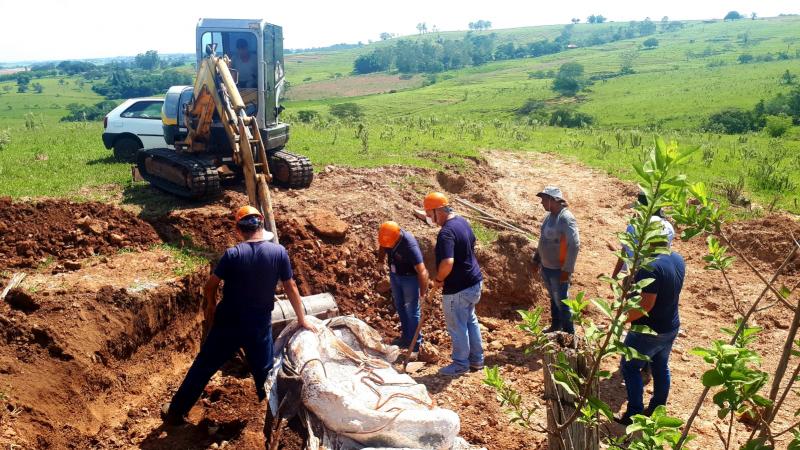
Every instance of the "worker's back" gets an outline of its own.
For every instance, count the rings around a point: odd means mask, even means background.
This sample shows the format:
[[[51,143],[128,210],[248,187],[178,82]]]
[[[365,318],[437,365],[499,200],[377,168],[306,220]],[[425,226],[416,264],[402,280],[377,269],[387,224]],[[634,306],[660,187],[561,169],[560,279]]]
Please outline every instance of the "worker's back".
[[[223,280],[223,298],[216,310],[215,322],[234,326],[251,325],[265,325],[269,324],[274,302],[275,291],[278,281],[286,281],[292,278],[292,269],[286,250],[280,245],[265,241],[243,242],[226,250],[213,273]]]

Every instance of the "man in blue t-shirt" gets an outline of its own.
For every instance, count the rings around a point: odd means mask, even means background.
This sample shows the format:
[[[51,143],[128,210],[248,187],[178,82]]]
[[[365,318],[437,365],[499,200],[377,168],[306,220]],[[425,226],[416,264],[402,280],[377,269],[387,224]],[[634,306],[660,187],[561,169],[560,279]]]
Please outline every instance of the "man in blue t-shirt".
[[[423,257],[416,239],[410,232],[401,229],[397,222],[389,221],[381,224],[378,234],[379,247],[378,260],[383,260],[385,254],[387,259],[393,299],[401,324],[401,337],[392,343],[406,349],[410,345],[420,321],[420,308],[419,299],[426,296],[428,285],[428,273],[423,262]],[[422,342],[421,332],[412,351],[417,353]]]
[[[226,250],[204,287],[204,317],[210,328],[198,354],[172,401],[162,406],[162,419],[169,424],[183,424],[185,416],[200,396],[209,380],[239,349],[243,349],[255,383],[259,402],[266,397],[264,385],[273,362],[273,350],[271,326],[271,315],[277,283],[281,282],[289,298],[300,326],[316,332],[315,326],[306,320],[300,296],[293,278],[292,268],[286,250],[281,245],[270,242],[273,235],[263,229],[264,218],[258,210],[247,205],[238,210],[235,217],[237,233],[244,241]],[[219,283],[224,280],[223,298],[217,306],[216,300]]]
[[[626,386],[628,401],[627,411],[617,421],[626,425],[631,424],[631,416],[638,414],[650,415],[657,406],[666,404],[670,388],[669,355],[680,328],[679,307],[679,298],[685,275],[685,262],[681,255],[674,251],[667,254],[661,254],[646,268],[640,269],[635,275],[636,282],[646,279],[653,279],[652,283],[642,289],[640,306],[643,312],[631,311],[627,320],[633,325],[643,325],[651,328],[656,335],[628,331],[624,344],[649,357],[653,383],[653,394],[647,409],[643,407],[643,381],[641,371],[647,362],[639,359],[628,360],[623,357],[620,366]]]
[[[470,370],[482,370],[484,363],[481,335],[474,306],[481,300],[482,276],[474,251],[476,238],[468,222],[450,209],[447,197],[438,192],[431,192],[424,198],[424,207],[427,217],[441,228],[438,235],[435,248],[437,272],[433,288],[443,288],[443,299],[442,303],[445,321],[452,343],[452,363],[440,369],[439,374],[450,376],[458,376]]]

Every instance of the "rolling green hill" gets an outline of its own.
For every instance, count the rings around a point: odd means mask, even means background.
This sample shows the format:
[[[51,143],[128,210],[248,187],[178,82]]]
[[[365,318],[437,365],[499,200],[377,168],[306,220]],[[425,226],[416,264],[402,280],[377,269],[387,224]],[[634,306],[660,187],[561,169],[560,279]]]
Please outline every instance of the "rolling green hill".
[[[430,167],[458,167],[487,149],[548,152],[582,161],[625,179],[633,179],[629,164],[641,158],[656,134],[699,148],[686,170],[690,179],[706,181],[720,198],[742,204],[736,185],[743,182],[743,195],[763,205],[773,204],[800,214],[800,128],[794,126],[781,138],[772,138],[763,131],[734,136],[700,132],[700,125],[711,114],[732,106],[749,110],[761,99],[768,100],[795,87],[781,83],[781,75],[787,71],[800,76],[800,16],[735,21],[689,21],[673,31],[659,31],[650,36],[618,40],[600,45],[585,45],[592,37],[624,27],[626,23],[580,24],[571,27],[571,38],[583,46],[544,56],[504,60],[433,74],[401,74],[393,71],[353,76],[353,63],[357,57],[400,40],[463,39],[467,32],[442,32],[387,40],[354,49],[286,55],[286,70],[290,87],[284,119],[293,124],[289,149],[309,156],[318,168],[328,164],[360,166],[403,164]],[[63,106],[73,102],[93,104],[101,100],[87,84],[80,90],[75,76],[62,85],[55,79],[38,79],[45,87],[43,94],[16,94],[13,82],[0,83],[0,132],[11,138],[0,149],[0,195],[93,197],[117,195],[122,186],[131,187],[127,165],[112,160],[100,141],[100,124],[62,124],[57,120],[67,113]],[[527,99],[541,100],[548,110],[570,108],[595,117],[591,127],[569,129],[546,125],[547,120],[516,114]],[[593,83],[575,97],[561,97],[551,89],[552,79],[530,73],[555,70],[568,61],[580,63]],[[476,34],[495,34],[495,45],[510,42],[519,45],[563,35],[564,25],[483,31]],[[348,102],[358,104],[363,116],[337,120],[328,112],[331,105]],[[34,130],[25,129],[26,114],[32,112],[41,124]],[[652,36],[658,40],[658,47],[644,50],[643,41]],[[630,61],[634,73],[619,75],[623,61]],[[309,121],[301,122],[300,110],[318,114]],[[742,54],[752,55],[754,60],[744,65],[738,61]]]

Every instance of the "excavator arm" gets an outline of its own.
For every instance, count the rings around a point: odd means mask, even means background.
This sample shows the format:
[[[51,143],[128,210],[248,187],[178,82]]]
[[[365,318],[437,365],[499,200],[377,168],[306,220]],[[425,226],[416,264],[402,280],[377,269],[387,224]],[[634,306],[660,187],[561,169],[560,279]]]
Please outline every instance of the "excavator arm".
[[[265,218],[268,231],[272,231],[274,243],[278,241],[271,199],[268,184],[272,179],[269,169],[265,146],[255,118],[246,114],[245,105],[229,68],[229,61],[226,56],[217,57],[211,48],[207,57],[202,60],[194,87],[194,98],[184,112],[188,131],[185,140],[175,143],[175,148],[192,154],[206,151],[211,139],[211,128],[215,111],[224,129],[230,145],[234,162],[242,168],[249,202],[261,211]]]

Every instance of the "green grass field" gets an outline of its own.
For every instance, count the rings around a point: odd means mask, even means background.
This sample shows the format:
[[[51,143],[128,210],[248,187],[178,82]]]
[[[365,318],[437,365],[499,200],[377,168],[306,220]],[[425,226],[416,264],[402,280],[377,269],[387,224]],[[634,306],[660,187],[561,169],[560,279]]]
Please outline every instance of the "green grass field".
[[[287,77],[295,89],[305,86],[319,98],[286,103],[285,119],[294,125],[289,149],[308,155],[318,168],[330,164],[360,166],[403,164],[426,167],[463,167],[465,158],[479,156],[483,149],[548,152],[576,159],[624,179],[634,179],[630,167],[650,145],[656,132],[683,145],[700,147],[687,169],[690,179],[707,181],[722,196],[722,185],[744,178],[746,195],[763,205],[773,204],[800,214],[797,202],[800,183],[800,129],[794,126],[784,138],[773,140],[762,133],[734,136],[699,133],[697,128],[708,115],[727,107],[751,108],[757,101],[791,89],[779,83],[779,76],[787,70],[800,75],[800,58],[795,57],[798,46],[799,16],[731,22],[688,22],[681,31],[655,34],[661,45],[652,50],[641,50],[642,37],[540,57],[502,61],[438,74],[436,84],[420,87],[412,83],[392,93],[365,77],[350,75],[354,58],[392,40],[350,50],[292,55],[286,58]],[[76,78],[66,78],[63,85],[56,79],[33,80],[44,84],[44,94],[18,94],[14,83],[0,83],[0,129],[10,135],[12,141],[0,151],[0,194],[17,197],[58,196],[89,198],[138,195],[126,164],[115,163],[100,141],[101,125],[58,123],[66,104],[78,102],[91,104],[101,100],[86,83],[80,90]],[[633,74],[597,82],[576,101],[558,98],[547,79],[530,79],[528,72],[553,69],[570,60],[584,64],[587,76],[618,71],[625,53],[637,48]],[[572,130],[538,125],[514,114],[527,98],[541,99],[553,104],[566,102],[597,118],[594,128]],[[523,43],[559,35],[563,25],[497,30],[498,41]],[[346,101],[359,104],[366,114],[359,124],[331,121],[328,106]],[[744,52],[755,56],[785,51],[793,59],[739,64],[736,59]],[[574,36],[587,36],[599,29],[622,24],[576,25]],[[298,110],[317,110],[321,117],[308,125],[297,120]],[[37,129],[25,129],[27,112],[37,117]],[[357,88],[362,84],[373,92],[384,89],[386,93],[366,95]],[[464,32],[442,32],[443,37],[460,38]],[[430,33],[413,39],[430,39],[438,34]],[[331,86],[330,92],[320,92],[320,86]]]

